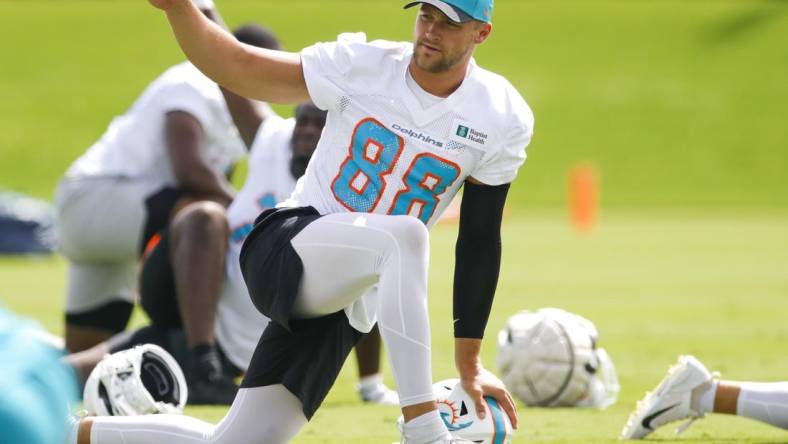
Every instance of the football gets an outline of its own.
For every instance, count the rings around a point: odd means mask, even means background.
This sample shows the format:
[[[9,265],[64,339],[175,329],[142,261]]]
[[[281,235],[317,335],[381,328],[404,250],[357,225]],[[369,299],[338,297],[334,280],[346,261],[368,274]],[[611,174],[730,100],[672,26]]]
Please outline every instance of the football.
[[[479,419],[476,414],[473,401],[461,386],[459,379],[447,379],[433,385],[433,389],[436,395],[439,412],[444,423],[454,437],[469,440],[479,444],[507,444],[511,442],[512,426],[509,417],[492,397],[484,397],[487,414],[484,419]]]
[[[543,407],[583,407],[590,406],[604,409],[615,402],[619,388],[614,366],[608,354],[597,346],[598,331],[592,322],[582,317],[557,308],[544,308],[536,311],[521,311],[510,318],[506,326],[499,333],[498,367],[501,378],[511,393],[527,405]]]

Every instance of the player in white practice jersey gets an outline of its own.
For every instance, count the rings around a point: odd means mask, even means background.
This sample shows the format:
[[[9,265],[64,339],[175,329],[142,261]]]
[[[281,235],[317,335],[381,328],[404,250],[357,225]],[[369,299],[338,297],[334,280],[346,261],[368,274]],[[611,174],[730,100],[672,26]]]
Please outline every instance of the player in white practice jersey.
[[[58,186],[55,202],[57,211],[60,249],[69,261],[65,336],[67,348],[73,352],[86,349],[124,329],[132,311],[139,257],[143,248],[150,238],[170,221],[179,210],[194,201],[212,201],[222,206],[228,205],[234,193],[225,176],[246,152],[218,85],[204,75],[189,62],[171,67],[149,85],[128,111],[113,120],[104,134],[88,151],[72,164]],[[251,41],[246,43],[278,48],[275,38],[265,36],[263,42]],[[215,11],[209,7],[202,11],[215,19]]]
[[[533,133],[533,114],[510,82],[474,64],[474,49],[491,35],[492,0],[428,0],[407,5],[421,4],[416,21],[413,44],[382,41],[366,42],[363,35],[342,35],[337,42],[314,45],[297,54],[252,49],[234,41],[200,15],[190,2],[183,0],[150,0],[156,6],[165,10],[178,40],[190,60],[225,87],[243,96],[275,102],[296,102],[310,98],[329,113],[318,148],[291,198],[279,209],[262,212],[241,251],[241,267],[253,304],[271,320],[261,338],[239,392],[226,417],[217,425],[178,416],[83,419],[73,427],[80,443],[151,443],[166,437],[169,443],[277,443],[290,441],[320,406],[354,343],[377,322],[388,351],[404,415],[403,442],[410,444],[461,442],[452,438],[439,416],[432,388],[429,316],[427,310],[428,231],[460,186],[464,186],[456,254],[454,295],[455,361],[464,388],[474,400],[477,415],[484,415],[483,394],[494,397],[517,426],[514,402],[500,381],[481,366],[480,347],[497,282],[500,263],[500,222],[509,185],[515,178]]]

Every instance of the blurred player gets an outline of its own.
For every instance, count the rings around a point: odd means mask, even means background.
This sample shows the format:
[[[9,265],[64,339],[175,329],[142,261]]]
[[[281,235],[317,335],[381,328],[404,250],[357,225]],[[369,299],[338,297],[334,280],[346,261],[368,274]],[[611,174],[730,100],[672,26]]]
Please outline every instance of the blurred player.
[[[669,369],[667,374],[653,392],[648,393],[644,399],[638,402],[636,409],[630,416],[621,434],[621,439],[641,439],[663,425],[680,420],[688,420],[676,430],[680,434],[697,419],[702,418],[708,413],[714,413],[743,416],[788,430],[788,382],[780,382],[768,383],[721,380],[718,373],[710,373],[702,363],[693,356],[681,356],[676,364]]]
[[[44,339],[48,335],[32,322],[17,318],[0,307],[0,372],[0,430],[2,434],[0,441],[5,444],[40,444],[63,443],[66,437],[66,419],[69,409],[69,404],[76,401],[78,394],[75,373],[60,361],[61,353]]]
[[[241,268],[254,305],[272,320],[261,337],[238,395],[225,418],[216,426],[190,418],[175,416],[86,419],[76,424],[80,443],[153,443],[165,439],[170,443],[278,443],[290,441],[318,409],[355,342],[377,322],[390,356],[404,419],[403,443],[455,443],[439,415],[432,387],[429,314],[427,308],[428,231],[459,188],[464,186],[456,254],[454,293],[455,362],[463,386],[475,402],[476,415],[484,415],[483,393],[496,399],[516,425],[517,419],[513,401],[501,382],[481,365],[480,348],[499,274],[501,217],[508,189],[524,159],[533,129],[533,114],[510,82],[475,65],[472,52],[491,34],[492,1],[430,0],[421,3],[415,26],[414,44],[383,41],[367,42],[362,34],[340,36],[339,41],[307,47],[299,54],[260,50],[241,45],[203,17],[187,0],[150,0],[156,6],[165,10],[178,40],[188,57],[221,85],[243,96],[286,104],[310,99],[329,114],[318,148],[291,198],[279,208],[261,213],[241,252]]]
[[[190,404],[231,404],[237,388],[232,380],[247,368],[257,342],[268,320],[256,310],[249,297],[238,263],[241,246],[260,212],[287,198],[305,169],[316,147],[325,122],[326,113],[309,102],[296,107],[295,118],[284,119],[276,115],[246,114],[257,118],[236,122],[241,134],[257,134],[250,149],[249,168],[246,182],[227,210],[226,220],[223,213],[212,214],[197,207],[178,218],[204,218],[200,225],[206,227],[217,226],[198,236],[179,232],[180,225],[176,222],[159,237],[160,241],[146,253],[140,277],[140,303],[151,321],[151,325],[132,332],[123,333],[87,351],[69,356],[69,361],[78,368],[84,380],[103,355],[146,343],[154,343],[172,353],[186,371]],[[384,385],[380,371],[380,338],[376,328],[357,348],[360,375],[359,394],[364,401],[385,404],[397,404],[397,395]],[[204,247],[194,253],[225,256],[225,268],[217,279],[216,273],[198,274],[187,268],[183,262],[173,261],[172,243],[175,238],[181,244],[198,244]],[[192,295],[178,290],[180,282],[178,275],[197,286],[212,287],[217,280],[222,283],[216,303],[193,300]],[[240,99],[227,92],[231,111]],[[235,32],[240,41],[245,41],[241,32],[249,26]],[[199,353],[189,353],[197,347]],[[185,322],[197,318],[199,322]]]
[[[166,225],[180,209],[195,201],[212,201],[218,207],[227,206],[235,194],[225,175],[246,152],[218,86],[187,62],[172,67],[150,84],[125,115],[114,119],[105,133],[85,154],[72,164],[59,184],[55,199],[60,249],[69,261],[65,333],[66,347],[73,352],[84,350],[123,330],[128,322],[133,305],[139,256],[146,242]],[[278,41],[269,33],[265,33],[246,43],[278,48]],[[215,266],[193,260],[189,251],[182,251],[183,256],[195,270]],[[190,224],[183,229],[198,230],[203,228]],[[206,13],[214,17],[212,9],[205,9]]]

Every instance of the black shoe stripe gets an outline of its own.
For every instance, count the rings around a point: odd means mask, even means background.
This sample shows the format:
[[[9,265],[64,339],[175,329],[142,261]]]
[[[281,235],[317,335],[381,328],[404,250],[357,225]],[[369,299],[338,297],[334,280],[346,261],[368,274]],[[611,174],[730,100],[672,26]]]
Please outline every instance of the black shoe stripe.
[[[659,416],[675,407],[679,405],[679,403],[670,406],[653,413],[643,419],[641,423],[643,427],[650,430],[655,430],[651,426],[651,422]]]

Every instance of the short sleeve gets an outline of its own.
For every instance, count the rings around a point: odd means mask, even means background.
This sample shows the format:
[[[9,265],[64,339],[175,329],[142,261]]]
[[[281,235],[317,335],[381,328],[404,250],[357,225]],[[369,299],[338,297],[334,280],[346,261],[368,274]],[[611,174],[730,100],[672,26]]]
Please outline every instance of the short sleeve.
[[[500,185],[513,182],[516,177],[519,169],[526,160],[526,149],[533,137],[534,120],[533,113],[525,102],[520,99],[522,103],[518,103],[513,112],[514,117],[499,149],[486,159],[482,159],[482,163],[470,176],[487,185]]]
[[[209,101],[205,94],[195,86],[188,83],[177,83],[169,86],[160,90],[158,99],[163,113],[178,111],[185,112],[194,116],[200,122],[204,129],[208,128],[213,120],[213,115]]]
[[[308,91],[311,99],[320,109],[327,110],[332,107],[343,93],[345,80],[352,67],[355,52],[354,44],[366,42],[366,36],[362,33],[348,33],[339,35],[337,42],[319,43],[302,50],[301,55],[302,65]]]

